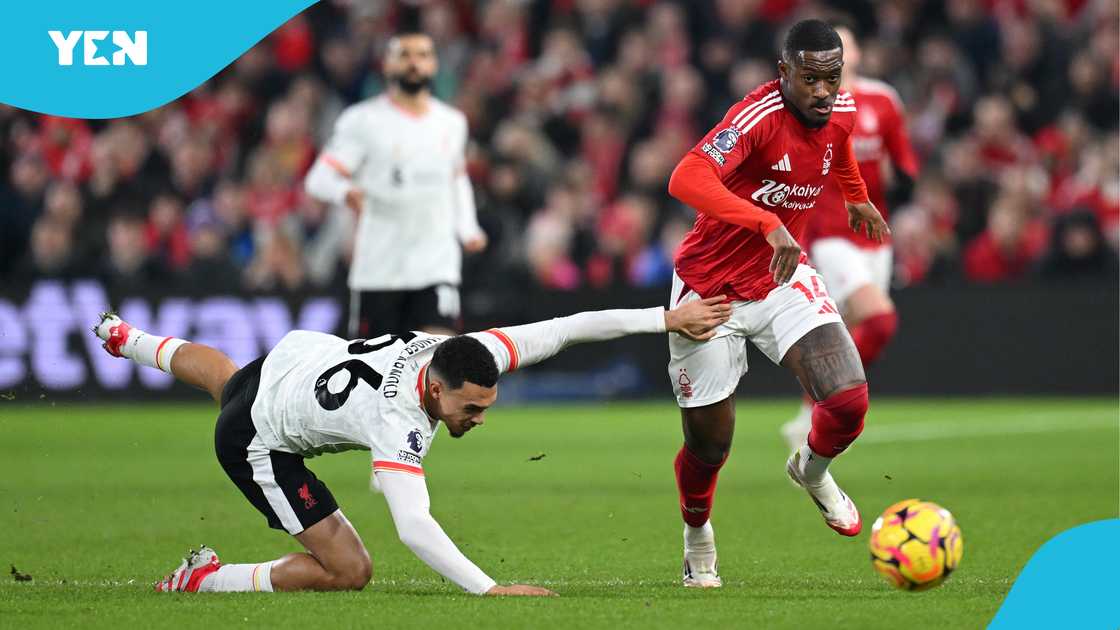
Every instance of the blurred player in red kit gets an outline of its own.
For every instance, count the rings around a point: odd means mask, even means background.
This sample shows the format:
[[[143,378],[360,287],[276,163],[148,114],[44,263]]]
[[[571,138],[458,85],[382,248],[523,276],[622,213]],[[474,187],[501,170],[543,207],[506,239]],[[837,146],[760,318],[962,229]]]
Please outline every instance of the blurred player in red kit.
[[[892,248],[887,240],[880,242],[850,230],[840,188],[832,181],[826,183],[807,231],[807,248],[813,265],[819,270],[848,327],[865,368],[875,362],[894,335],[898,325],[898,317],[889,295],[892,266]],[[847,26],[837,26],[844,50],[844,69],[840,88],[850,93],[858,104],[852,136],[852,144],[861,175],[866,184],[869,198],[885,217],[887,187],[891,185],[904,196],[911,190],[918,170],[918,163],[908,137],[901,101],[896,91],[884,82],[859,76],[860,47],[854,33]],[[803,444],[810,430],[813,402],[806,398],[798,415],[782,427],[782,433],[792,450]]]
[[[852,151],[851,134],[857,120],[854,97],[840,89],[844,52],[840,37],[830,25],[817,19],[795,23],[785,38],[778,64],[780,79],[763,84],[730,108],[725,116],[678,164],[669,182],[669,194],[698,211],[695,224],[685,238],[677,256],[670,303],[674,305],[722,294],[732,299],[732,316],[709,342],[696,342],[670,334],[670,376],[682,415],[684,444],[674,461],[684,528],[684,586],[720,587],[713,529],[709,519],[718,473],[729,453],[734,429],[734,391],[747,368],[746,345],[748,340],[772,361],[791,370],[814,403],[809,438],[787,460],[787,474],[808,493],[829,526],[846,537],[860,533],[862,523],[856,506],[839,488],[827,469],[833,458],[845,450],[861,432],[869,399],[861,359],[821,276],[810,265],[799,244],[812,214],[820,211],[823,190],[830,179],[836,181],[848,211],[849,227],[880,241],[889,229],[869,198]]]

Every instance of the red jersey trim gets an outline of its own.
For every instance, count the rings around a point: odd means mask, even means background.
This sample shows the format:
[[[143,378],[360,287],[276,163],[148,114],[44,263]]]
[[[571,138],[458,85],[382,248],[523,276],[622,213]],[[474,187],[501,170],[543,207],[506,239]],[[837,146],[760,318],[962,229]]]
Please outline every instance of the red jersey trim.
[[[432,108],[430,103],[428,104],[423,112],[419,113],[414,112],[406,108],[391,97],[385,94],[384,98],[392,107],[408,117],[415,119],[423,119],[430,112]]]
[[[165,370],[160,364],[160,357],[164,347],[173,337],[165,337],[162,342],[158,346],[155,355],[155,362],[158,369]]]
[[[371,464],[374,471],[401,472],[421,477],[425,476],[422,468],[418,466],[414,466],[397,462],[381,460],[376,460]]]
[[[516,369],[519,363],[519,355],[515,345],[511,338],[499,329],[489,329],[484,332],[491,334],[498,338],[506,348],[509,355],[509,366],[507,371],[512,371]]]
[[[345,177],[351,177],[351,172],[339,160],[325,153],[320,156],[324,163],[336,170],[339,173]]]
[[[423,400],[425,377],[429,364],[424,365],[419,372],[416,387],[416,389],[420,406],[423,407]]]

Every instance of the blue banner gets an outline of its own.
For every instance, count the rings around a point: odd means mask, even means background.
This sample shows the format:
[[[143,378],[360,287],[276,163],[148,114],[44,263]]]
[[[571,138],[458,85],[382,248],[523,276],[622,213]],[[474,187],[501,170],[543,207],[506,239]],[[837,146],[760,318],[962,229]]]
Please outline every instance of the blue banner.
[[[1111,519],[1082,525],[1066,531],[1046,542],[1029,560],[990,625],[989,629],[1051,628],[1112,629],[1120,627],[1120,606],[1117,602],[1116,582],[1110,571],[1120,560],[1120,519]]]
[[[0,39],[0,56],[6,60],[5,79],[0,85],[0,102],[30,111],[76,118],[113,118],[138,114],[166,104],[208,80],[280,25],[312,4],[316,0],[265,0],[172,2],[61,0],[53,2],[8,3],[4,11],[6,36]]]

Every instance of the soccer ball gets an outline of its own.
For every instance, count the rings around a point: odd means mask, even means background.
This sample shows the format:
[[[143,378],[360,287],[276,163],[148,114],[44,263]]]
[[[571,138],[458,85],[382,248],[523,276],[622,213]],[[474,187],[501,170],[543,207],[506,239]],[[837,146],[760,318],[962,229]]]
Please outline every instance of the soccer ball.
[[[909,498],[890,506],[874,523],[871,530],[870,545],[872,566],[891,584],[903,590],[918,591],[930,589],[942,583],[960,563],[963,553],[963,541],[961,531],[951,513],[937,504]]]

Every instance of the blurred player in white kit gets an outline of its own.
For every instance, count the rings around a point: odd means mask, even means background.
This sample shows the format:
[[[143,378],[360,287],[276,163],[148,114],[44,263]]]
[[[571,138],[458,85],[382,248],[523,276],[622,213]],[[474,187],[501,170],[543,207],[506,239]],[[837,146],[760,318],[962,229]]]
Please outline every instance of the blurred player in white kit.
[[[356,242],[348,280],[351,295],[349,333],[354,337],[419,330],[439,334],[452,334],[460,328],[461,252],[475,253],[485,249],[488,239],[478,224],[472,187],[465,169],[465,152],[468,136],[467,120],[461,112],[432,96],[429,85],[438,67],[433,39],[419,32],[404,32],[390,39],[382,65],[388,85],[387,92],[349,107],[338,117],[333,135],[308,173],[305,183],[307,192],[320,201],[347,206],[358,215]]]

